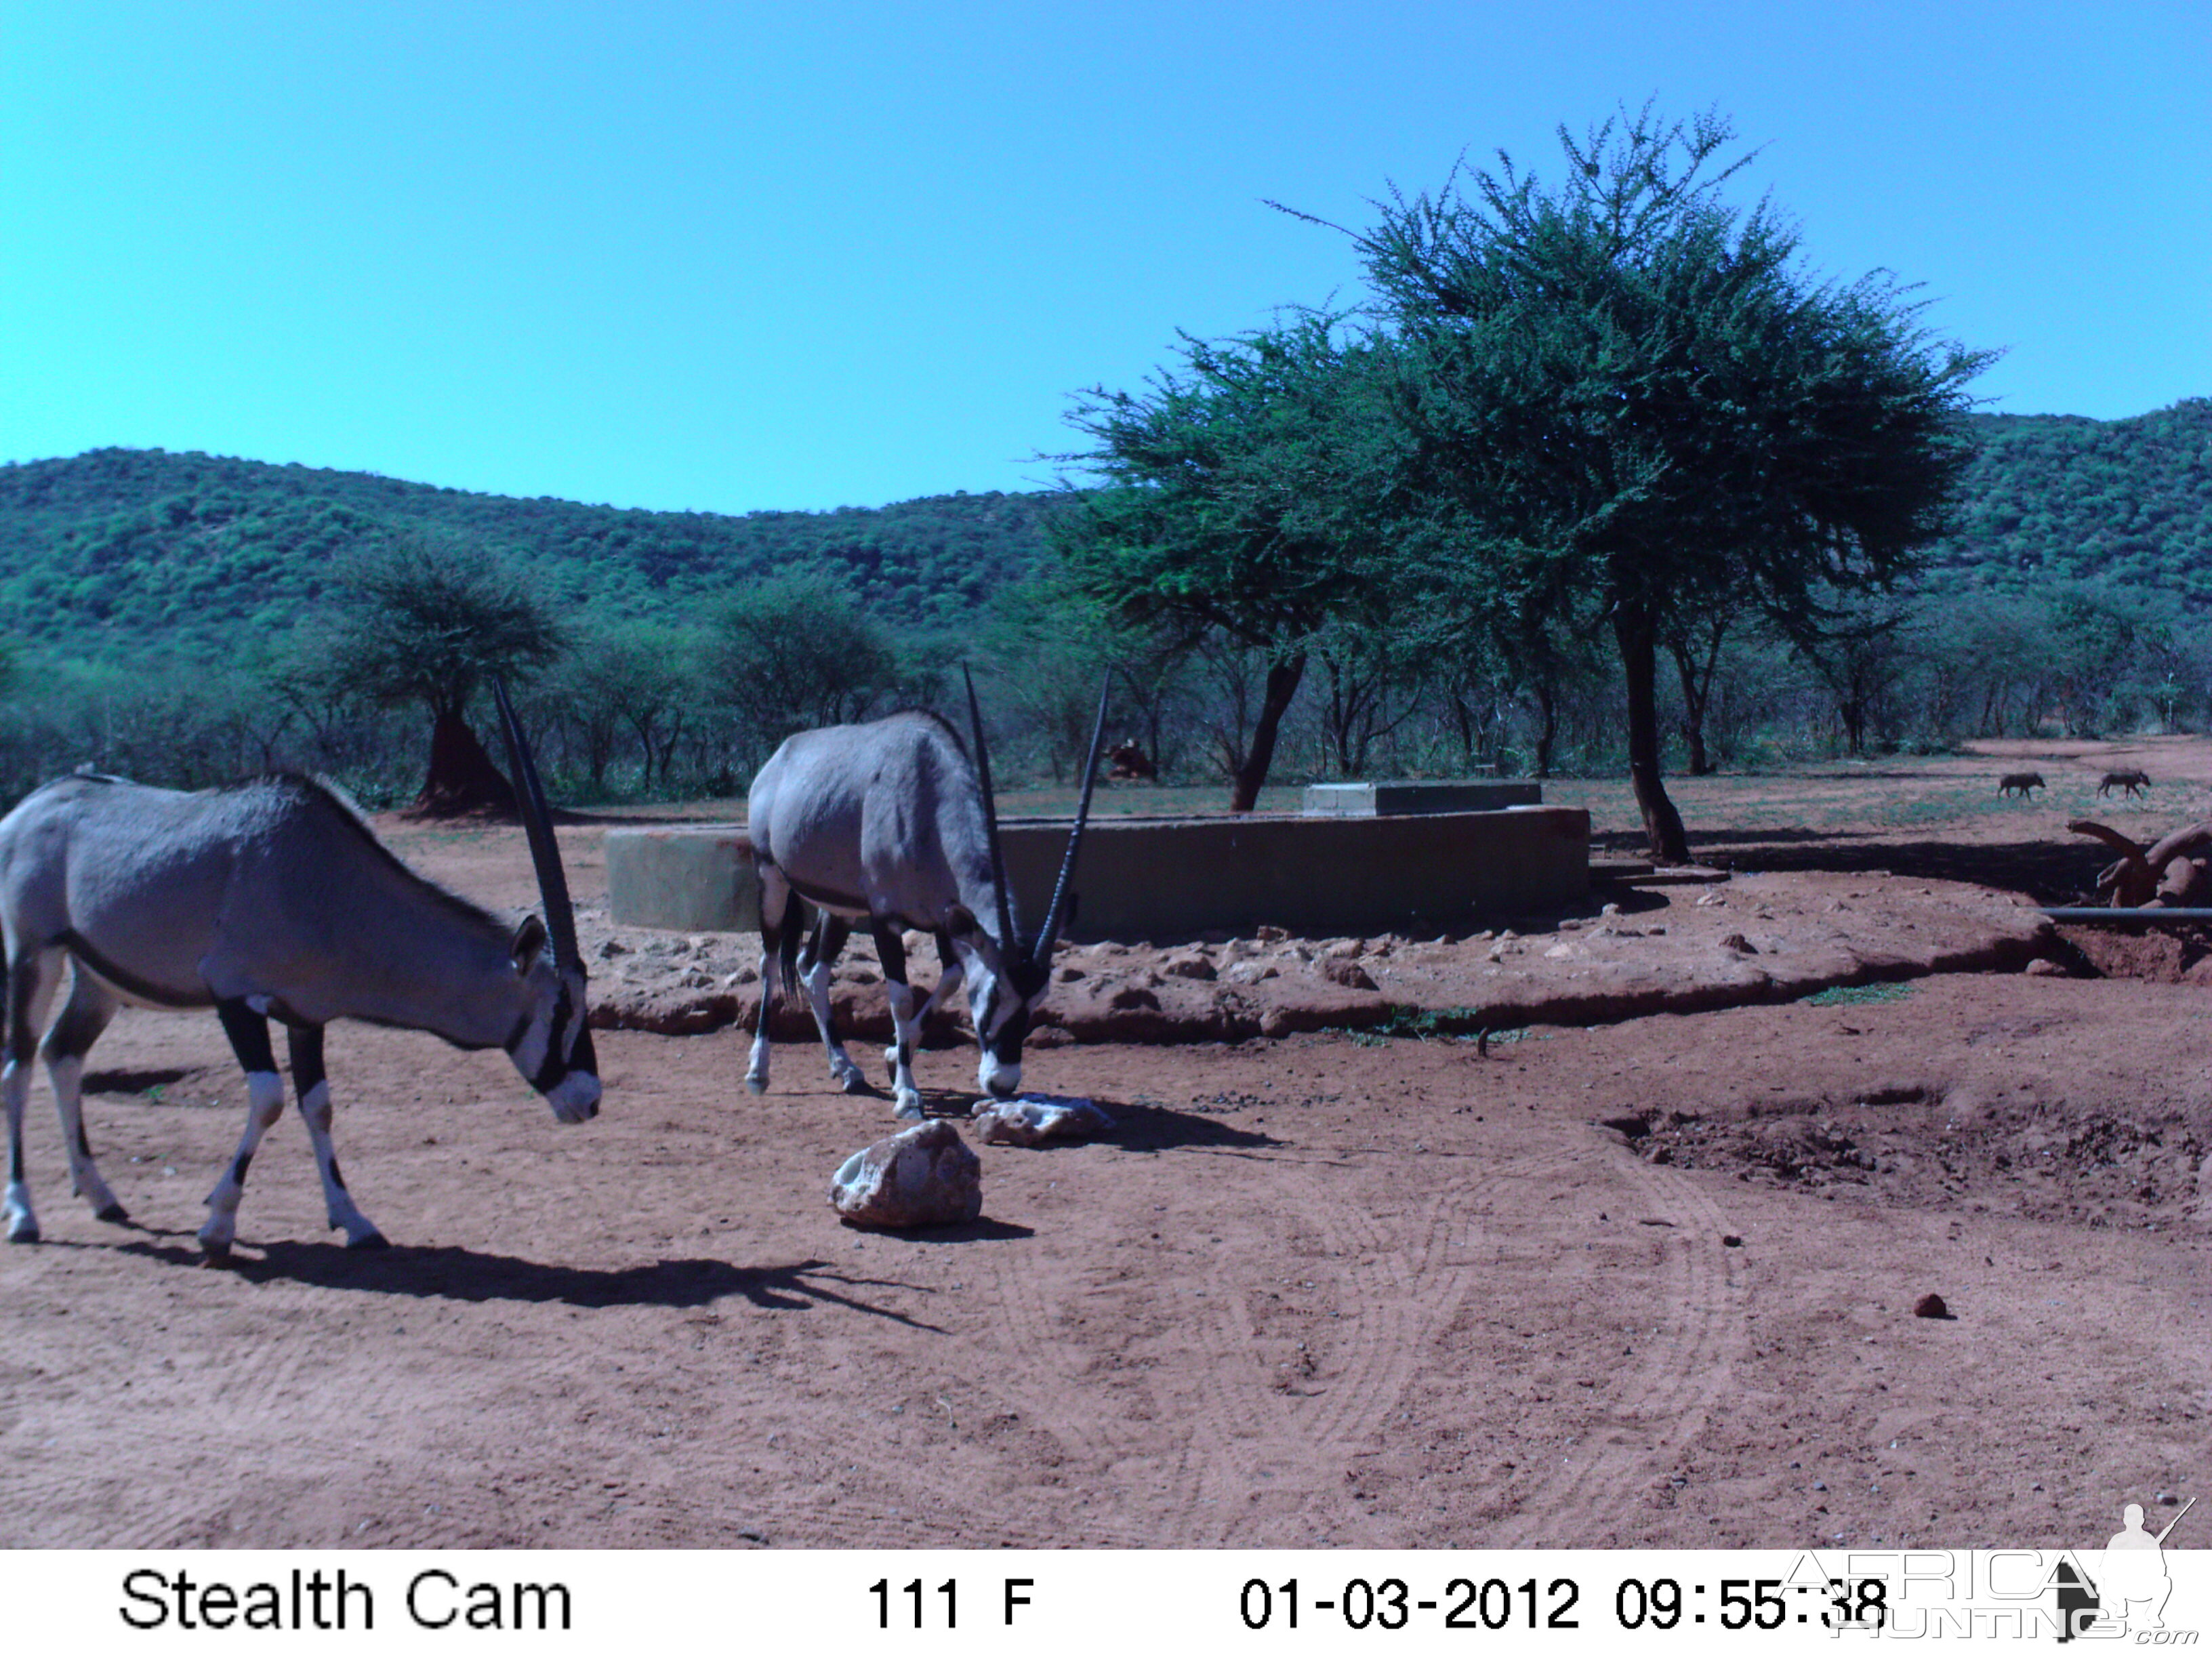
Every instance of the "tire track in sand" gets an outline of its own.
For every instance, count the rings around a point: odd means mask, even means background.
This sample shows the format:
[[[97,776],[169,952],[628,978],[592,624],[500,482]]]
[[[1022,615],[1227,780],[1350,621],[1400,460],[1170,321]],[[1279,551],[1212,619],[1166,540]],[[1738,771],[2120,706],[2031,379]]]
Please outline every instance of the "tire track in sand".
[[[1343,1485],[1347,1458],[1374,1447],[1480,1277],[1479,1235],[1488,1188],[1526,1176],[1520,1169],[1464,1162],[1429,1194],[1386,1206],[1354,1190],[1363,1172],[1348,1168],[1344,1194],[1282,1220],[1267,1242],[1265,1261],[1202,1252],[1196,1272],[1127,1276],[1086,1292],[1121,1299],[1109,1328],[1139,1325],[1146,1334],[1122,1352],[1109,1353],[1085,1340],[1068,1308],[1047,1304],[1037,1286],[1019,1273],[997,1273],[990,1291],[1006,1371],[997,1386],[1009,1405],[1098,1472],[1080,1527],[1107,1542],[1125,1537],[1184,1545],[1308,1542],[1322,1534],[1351,1544]],[[1305,1336],[1302,1362],[1277,1357],[1291,1346],[1267,1328],[1287,1319]],[[1141,1411],[1101,1410],[1100,1388],[1125,1396],[1141,1391]],[[1285,1285],[1295,1312],[1263,1306]],[[1064,1509],[1048,1518],[1065,1528]]]
[[[1601,1546],[1616,1535],[1620,1521],[1700,1437],[1730,1386],[1735,1362],[1747,1340],[1748,1280],[1720,1239],[1727,1226],[1725,1215],[1702,1182],[1620,1152],[1607,1173],[1629,1186],[1639,1214],[1664,1223],[1655,1304],[1667,1314],[1654,1339],[1638,1342],[1635,1367],[1616,1371],[1591,1402],[1605,1419],[1552,1467],[1548,1480],[1483,1542],[1498,1547],[1586,1547]]]

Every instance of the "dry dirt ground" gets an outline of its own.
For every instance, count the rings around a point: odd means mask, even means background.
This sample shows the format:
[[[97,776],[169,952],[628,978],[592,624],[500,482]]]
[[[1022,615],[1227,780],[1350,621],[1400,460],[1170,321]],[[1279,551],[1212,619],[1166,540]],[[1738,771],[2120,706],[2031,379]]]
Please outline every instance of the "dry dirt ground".
[[[2092,809],[2145,838],[2204,813],[2212,743],[2005,745],[1973,757],[1683,783],[1694,842],[1730,878],[1628,889],[1565,917],[1481,918],[1441,941],[1124,940],[1079,951],[1026,1080],[1102,1103],[1119,1124],[1104,1139],[1039,1151],[984,1147],[984,1220],[912,1237],[844,1228],[825,1200],[837,1164],[893,1127],[887,1101],[836,1093],[812,1043],[784,1046],[767,1097],[741,1088],[744,942],[620,933],[602,916],[601,826],[563,830],[605,1007],[603,1116],[562,1129],[497,1054],[459,1054],[419,1034],[334,1027],[329,1052],[348,1178],[394,1249],[349,1255],[326,1232],[305,1138],[288,1115],[253,1166],[233,1269],[200,1267],[191,1234],[243,1119],[243,1087],[213,1018],[126,1013],[93,1054],[91,1134],[131,1223],[100,1224],[72,1199],[43,1079],[33,1096],[29,1155],[46,1242],[0,1251],[0,1544],[156,1547],[2053,1545],[2094,1544],[2132,1499],[2159,1525],[2203,1480],[2212,1396],[2212,992],[2189,978],[2205,941],[2049,935],[2027,904],[2070,897],[2100,862],[2063,823]],[[527,902],[527,864],[514,832],[380,825],[417,866],[495,906]],[[926,1053],[921,1079],[943,1110],[964,1106],[973,1047]],[[1618,788],[1569,784],[1617,848],[1632,823]],[[2157,781],[2148,802],[2098,801],[2099,769],[2141,764]],[[2050,796],[1998,803],[1995,776],[2030,763]],[[865,947],[843,992],[866,1013]]]

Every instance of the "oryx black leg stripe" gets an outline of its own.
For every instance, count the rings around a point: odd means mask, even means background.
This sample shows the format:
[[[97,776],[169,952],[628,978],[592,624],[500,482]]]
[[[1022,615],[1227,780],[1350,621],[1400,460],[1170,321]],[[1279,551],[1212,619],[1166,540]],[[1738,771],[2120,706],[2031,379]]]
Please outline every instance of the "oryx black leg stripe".
[[[324,1058],[324,1031],[321,1026],[293,1026],[288,1028],[289,1054],[296,1097],[304,1104],[306,1097],[315,1086],[326,1081]]]
[[[216,1008],[222,1027],[243,1069],[248,1073],[276,1073],[276,1067],[266,1018],[252,1010],[243,1000],[233,999],[219,1002]]]

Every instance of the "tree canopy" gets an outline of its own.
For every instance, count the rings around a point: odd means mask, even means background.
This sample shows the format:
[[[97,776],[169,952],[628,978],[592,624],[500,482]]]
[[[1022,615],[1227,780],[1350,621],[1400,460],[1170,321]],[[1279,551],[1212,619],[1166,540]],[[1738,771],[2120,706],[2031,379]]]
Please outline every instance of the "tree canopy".
[[[1232,811],[1250,808],[1271,765],[1277,730],[1303,676],[1316,635],[1330,622],[1385,591],[1382,567],[1389,559],[1389,518],[1398,481],[1398,432],[1381,397],[1379,343],[1345,336],[1334,317],[1308,313],[1279,327],[1218,343],[1183,337],[1181,370],[1163,370],[1142,392],[1087,391],[1070,419],[1096,446],[1072,458],[1106,484],[1054,523],[1054,539],[1076,589],[1127,622],[1161,624],[1194,639],[1211,629],[1266,658],[1266,689],[1247,752],[1232,759]]]
[[[1724,202],[1720,187],[1751,159],[1719,164],[1734,131],[1717,113],[1665,125],[1648,108],[1610,119],[1580,139],[1562,127],[1563,182],[1548,188],[1510,160],[1410,202],[1395,192],[1358,243],[1394,336],[1394,406],[1411,437],[1411,487],[1441,509],[1450,530],[1431,544],[1462,581],[1492,586],[1499,603],[1569,606],[1613,633],[1625,676],[1631,772],[1655,854],[1679,862],[1688,855],[1681,823],[1662,785],[1654,666],[1668,626],[1747,593],[1791,630],[1817,631],[1826,596],[1890,584],[1948,527],[1956,483],[1968,458],[1964,385],[1988,358],[1928,337],[1905,291],[1882,272],[1847,285],[1814,283],[1799,269],[1797,234],[1765,202],[1744,213]]]
[[[433,717],[430,760],[416,811],[437,816],[486,808],[511,813],[516,806],[512,787],[487,756],[465,721],[468,702],[491,677],[524,678],[550,665],[562,654],[565,638],[550,608],[520,572],[479,547],[411,537],[350,561],[341,574],[336,615],[329,629],[307,647],[313,673],[329,684],[384,705],[419,702]]]

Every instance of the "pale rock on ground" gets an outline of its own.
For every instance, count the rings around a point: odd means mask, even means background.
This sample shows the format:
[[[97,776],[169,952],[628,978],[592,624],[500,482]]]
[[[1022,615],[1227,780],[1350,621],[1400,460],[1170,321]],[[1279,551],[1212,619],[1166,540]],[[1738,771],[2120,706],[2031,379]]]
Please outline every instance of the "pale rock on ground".
[[[1048,1141],[1087,1139],[1112,1130],[1115,1121],[1090,1099],[1033,1094],[1003,1102],[979,1101],[971,1111],[971,1121],[986,1143],[1035,1146]]]
[[[931,1120],[877,1142],[848,1159],[833,1179],[830,1200],[845,1222],[872,1227],[909,1228],[939,1226],[974,1221],[981,1214],[981,1163],[949,1121]]]

